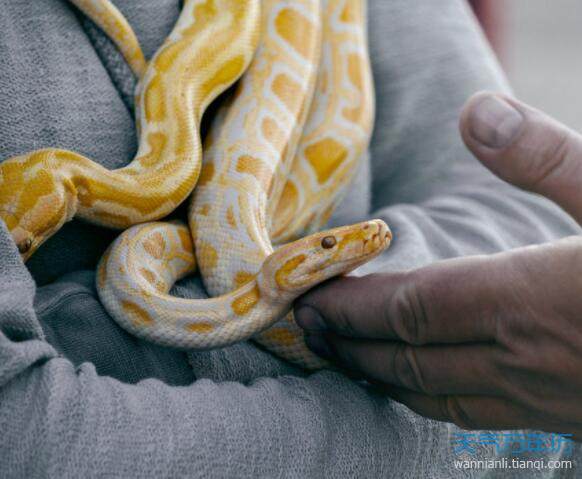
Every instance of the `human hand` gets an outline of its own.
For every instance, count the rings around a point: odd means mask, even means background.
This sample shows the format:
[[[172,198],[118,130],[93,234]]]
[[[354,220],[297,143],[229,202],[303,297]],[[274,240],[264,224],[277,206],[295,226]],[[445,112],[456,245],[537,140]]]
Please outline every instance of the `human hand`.
[[[318,354],[332,360],[382,386],[390,396],[426,417],[452,422],[467,429],[497,429],[530,428],[566,433],[582,439],[582,270],[582,238],[573,237],[550,244],[528,247],[494,255],[449,260],[408,272],[339,278],[309,292],[296,303],[295,319],[307,332],[307,344]],[[468,101],[461,118],[461,132],[467,146],[492,171],[505,180],[553,199],[580,222],[582,215],[582,137],[539,112],[513,100],[490,94],[479,94]]]

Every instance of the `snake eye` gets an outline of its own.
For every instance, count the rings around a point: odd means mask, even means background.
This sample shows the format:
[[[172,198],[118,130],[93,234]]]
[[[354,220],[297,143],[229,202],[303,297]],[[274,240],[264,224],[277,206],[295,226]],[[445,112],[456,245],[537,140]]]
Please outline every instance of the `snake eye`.
[[[29,252],[32,246],[33,242],[32,238],[30,237],[29,237],[24,240],[20,242],[19,242],[17,246],[20,253],[21,254],[25,254]]]
[[[330,249],[334,247],[337,243],[336,237],[332,236],[327,236],[322,239],[321,244],[322,248],[326,249]]]

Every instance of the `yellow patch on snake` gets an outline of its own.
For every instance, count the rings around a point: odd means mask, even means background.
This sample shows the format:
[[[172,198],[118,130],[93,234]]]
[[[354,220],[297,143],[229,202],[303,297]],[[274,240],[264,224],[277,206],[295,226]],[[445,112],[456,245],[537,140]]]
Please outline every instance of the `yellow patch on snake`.
[[[28,182],[27,189],[34,191],[41,197],[49,194],[54,191],[54,183],[49,172],[43,169],[38,171],[35,175],[33,179]],[[28,211],[32,209],[37,202],[37,198],[32,195],[23,194],[20,198],[18,206],[18,210],[23,211]]]
[[[146,202],[141,191],[121,191],[112,188],[107,183],[100,181],[92,180],[86,177],[79,177],[74,181],[77,185],[79,203],[88,208],[92,207],[97,201],[119,204],[132,208],[143,213],[149,212],[157,208],[159,204],[168,201],[168,194],[157,193],[150,196]]]
[[[176,157],[182,159],[186,156],[189,161],[191,160],[193,145],[192,141],[193,137],[190,133],[190,123],[192,119],[181,103],[182,100],[175,98],[173,109],[177,119],[175,126],[175,144],[174,148]],[[201,162],[196,163],[197,170],[196,174],[197,176],[201,166]]]
[[[312,47],[310,43],[305,41],[306,38],[314,38],[313,30],[316,28],[308,19],[295,10],[285,8],[280,11],[275,21],[275,26],[277,33],[301,55],[307,59],[311,51]]]
[[[121,302],[122,309],[123,308],[133,320],[136,325],[149,325],[155,323],[151,317],[148,312],[141,307],[134,303],[126,300]]]
[[[260,299],[260,293],[259,289],[256,284],[253,289],[243,294],[234,300],[231,305],[232,309],[236,315],[241,316],[245,315],[253,309]]]
[[[351,2],[347,2],[340,16],[340,20],[344,23],[354,23],[357,21],[358,17],[355,4]]]
[[[159,285],[156,276],[152,271],[145,268],[140,268],[139,272],[142,277],[152,286],[156,289],[159,289]]]
[[[299,200],[299,195],[296,187],[294,183],[287,181],[283,189],[278,206],[277,214],[279,220],[277,226],[280,228],[273,231],[273,236],[280,234],[284,230],[287,225],[293,218],[296,211]]]
[[[174,66],[178,57],[184,50],[187,46],[184,42],[180,41],[178,42],[172,43],[162,49],[157,57],[155,61],[154,66],[157,71],[161,73],[165,73],[173,66]]]
[[[71,159],[73,163],[74,161],[79,159],[79,155],[71,151],[67,150],[62,150],[59,149],[55,150],[47,150],[36,152],[31,153],[30,158],[31,165],[41,164],[46,165],[54,158],[60,158]]]
[[[357,87],[357,89],[361,91],[363,88],[363,81],[362,74],[365,69],[365,64],[364,59],[362,59],[360,55],[354,53],[348,56],[348,76],[352,84]]]
[[[4,205],[9,203],[9,199],[14,195],[14,191],[20,191],[24,184],[24,177],[21,165],[16,162],[12,163],[5,163],[2,172],[2,180],[7,184],[11,185],[11,188],[0,188],[0,205]]]
[[[190,332],[200,334],[205,334],[210,332],[214,329],[214,325],[210,323],[206,322],[202,322],[198,323],[192,323],[185,326],[185,329]]]
[[[245,58],[241,55],[239,55],[226,62],[222,67],[214,76],[203,84],[202,89],[206,96],[207,92],[216,90],[220,85],[232,82],[232,78],[236,78],[241,75],[245,67]]]
[[[143,279],[144,279],[150,284],[155,287],[157,282],[156,276],[153,272],[148,269],[142,268],[140,268],[139,273]]]
[[[277,327],[273,327],[268,330],[262,333],[262,337],[267,341],[272,341],[278,344],[286,346],[291,346],[297,342],[297,337],[293,333],[286,329]]]
[[[267,192],[269,188],[272,175],[272,173],[268,166],[261,160],[248,155],[243,155],[238,158],[236,168],[236,172],[250,174],[254,176],[264,191]]]
[[[189,28],[188,33],[191,34],[195,32],[200,29],[203,24],[208,21],[214,16],[218,13],[214,0],[207,0],[205,3],[198,5],[194,8],[193,13],[194,22]]]
[[[162,259],[166,247],[166,243],[161,233],[156,232],[149,238],[143,243],[144,250],[154,258],[157,259]]]
[[[363,91],[363,81],[362,74],[364,67],[364,61],[358,54],[351,54],[348,58],[348,76],[351,82],[360,92]],[[356,107],[350,108],[344,108],[342,112],[343,116],[349,121],[356,123],[362,118],[362,114],[365,110],[365,103],[361,100]]]
[[[326,182],[337,168],[344,162],[348,154],[347,149],[337,141],[331,138],[325,138],[305,148],[305,156],[311,165],[316,174],[318,182],[322,184]]]
[[[65,150],[56,150],[54,153],[54,157],[59,160],[67,162],[74,164],[79,163],[80,160],[83,160],[83,157],[76,153],[71,151]],[[44,158],[41,162],[47,161],[53,155],[46,154]],[[35,156],[39,153],[33,153],[31,157]],[[42,151],[40,154],[42,155]]]
[[[209,183],[213,179],[215,172],[215,168],[213,163],[206,163],[202,168],[198,182],[198,187],[201,187]]]
[[[237,288],[255,279],[256,276],[254,274],[244,271],[240,271],[235,274],[234,282]]]
[[[209,213],[211,208],[211,205],[207,204],[203,204],[205,205],[200,205],[197,209],[197,214],[203,216],[208,216]]]
[[[307,259],[306,255],[301,254],[294,257],[289,260],[276,272],[275,277],[276,282],[280,287],[284,287],[288,276],[292,272],[301,264]]]
[[[366,237],[365,231],[361,230],[357,230],[348,233],[344,235],[342,239],[338,245],[338,251],[341,251],[346,245],[351,243],[354,241],[360,240],[364,241]]]
[[[216,250],[213,246],[208,243],[204,242],[200,242],[197,246],[197,257],[203,258],[207,263],[209,268],[213,268],[216,266],[218,259],[218,254]]]
[[[271,118],[265,118],[262,122],[262,132],[264,136],[275,148],[280,149],[286,140],[286,135],[284,131],[280,128],[275,120]]]
[[[190,251],[192,248],[192,239],[190,233],[187,229],[183,228],[182,228],[178,230],[178,235],[180,240],[181,246],[184,251]]]
[[[288,75],[284,74],[279,74],[274,78],[272,85],[272,89],[275,94],[287,107],[292,112],[296,111],[298,105],[301,101],[302,97],[302,89],[301,85]]]
[[[165,149],[168,140],[167,135],[161,132],[156,132],[148,134],[147,141],[150,147],[150,152],[147,154],[139,158],[139,160],[144,167],[152,166],[159,162],[159,158]]]
[[[159,121],[165,120],[166,112],[165,91],[161,75],[157,74],[150,81],[145,92],[145,115],[148,121],[152,122]]]

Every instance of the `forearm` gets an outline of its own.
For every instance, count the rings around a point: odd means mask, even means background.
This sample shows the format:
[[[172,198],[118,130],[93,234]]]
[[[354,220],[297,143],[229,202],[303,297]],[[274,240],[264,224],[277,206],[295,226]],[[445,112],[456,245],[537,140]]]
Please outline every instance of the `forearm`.
[[[391,405],[372,401],[365,391],[334,374],[323,373],[308,379],[288,378],[261,380],[250,386],[233,383],[217,384],[204,379],[186,388],[171,388],[158,381],[149,380],[133,386],[98,376],[88,363],[75,370],[65,359],[53,359],[45,364],[30,369],[0,390],[0,415],[3,433],[0,442],[0,457],[4,468],[14,477],[35,476],[47,472],[56,477],[88,477],[98,469],[99,475],[134,477],[205,477],[208,472],[215,477],[273,477],[278,476],[321,477],[345,472],[346,464],[378,477],[387,470],[393,457],[386,457],[385,445],[398,429],[387,426]],[[329,402],[330,393],[335,393],[339,398]],[[359,447],[353,448],[353,441],[358,441]]]

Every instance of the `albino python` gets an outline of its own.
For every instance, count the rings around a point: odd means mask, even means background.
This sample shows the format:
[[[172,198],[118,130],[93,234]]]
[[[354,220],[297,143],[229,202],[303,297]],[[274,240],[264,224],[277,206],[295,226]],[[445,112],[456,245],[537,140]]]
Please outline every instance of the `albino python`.
[[[107,0],[69,0],[97,23],[113,40],[141,80],[137,90],[136,121],[140,135],[139,149],[134,160],[124,168],[110,171],[78,153],[57,149],[45,149],[9,159],[0,165],[0,219],[5,222],[25,260],[66,222],[75,216],[99,225],[123,229],[135,224],[161,218],[173,211],[191,192],[197,182],[201,166],[202,154],[199,127],[202,115],[209,104],[240,77],[252,59],[259,36],[260,0],[185,0],[183,10],[174,29],[147,67],[135,35],[118,10]]]
[[[373,121],[373,89],[366,42],[366,15],[365,0],[263,0],[260,47],[232,98],[222,107],[213,122],[205,144],[202,171],[190,205],[189,229],[180,223],[155,223],[133,227],[118,237],[99,264],[97,286],[101,300],[115,320],[135,335],[169,346],[192,349],[207,349],[226,345],[251,337],[281,357],[305,367],[316,368],[326,365],[306,348],[302,333],[288,313],[295,298],[323,280],[351,270],[376,256],[388,246],[392,236],[384,222],[377,220],[316,233],[273,250],[271,237],[284,242],[326,222],[368,147]],[[175,281],[194,271],[198,265],[211,299],[189,300],[167,294]]]

